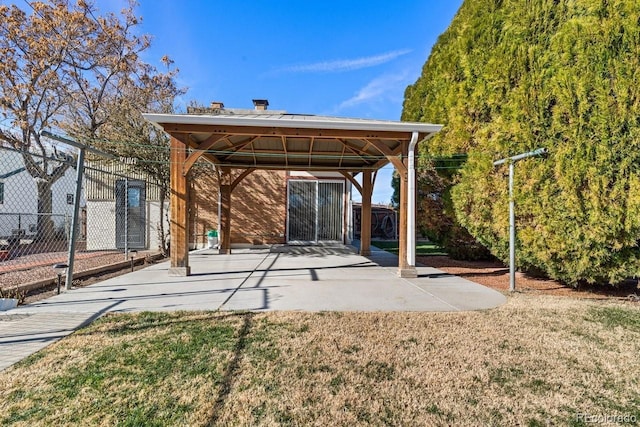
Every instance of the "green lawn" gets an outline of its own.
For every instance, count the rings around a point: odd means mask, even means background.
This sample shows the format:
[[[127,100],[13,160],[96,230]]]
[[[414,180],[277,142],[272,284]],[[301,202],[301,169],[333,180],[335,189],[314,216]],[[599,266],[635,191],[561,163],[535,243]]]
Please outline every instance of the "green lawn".
[[[81,425],[163,426],[252,425],[587,425],[580,414],[640,418],[640,308],[637,304],[514,294],[504,306],[489,311],[440,313],[351,313],[329,312],[219,313],[187,312],[108,315],[0,374],[0,425],[40,426]]]
[[[426,242],[418,242],[416,245],[416,256],[442,255],[446,255],[444,249],[435,244]],[[398,241],[372,241],[371,244],[376,247],[395,254],[398,254]]]

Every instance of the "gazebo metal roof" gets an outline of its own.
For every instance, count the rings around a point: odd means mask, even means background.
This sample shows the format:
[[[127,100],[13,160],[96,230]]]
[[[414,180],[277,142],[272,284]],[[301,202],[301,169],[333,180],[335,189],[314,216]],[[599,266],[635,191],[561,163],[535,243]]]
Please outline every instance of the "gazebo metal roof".
[[[343,118],[337,117],[259,112],[252,113],[234,114],[230,113],[201,115],[163,114],[144,114],[145,118],[184,143],[194,150],[199,150],[217,165],[238,168],[249,168],[299,170],[332,170],[349,171],[376,170],[390,161],[389,156],[401,155],[403,141],[409,141],[413,132],[419,132],[419,140],[425,139],[440,130],[442,126],[422,123]]]

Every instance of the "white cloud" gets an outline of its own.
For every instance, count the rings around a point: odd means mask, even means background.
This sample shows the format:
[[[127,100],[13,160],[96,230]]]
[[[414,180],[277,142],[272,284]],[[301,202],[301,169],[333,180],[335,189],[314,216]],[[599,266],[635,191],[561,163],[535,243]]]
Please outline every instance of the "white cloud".
[[[376,66],[386,63],[411,52],[409,49],[402,49],[373,56],[351,59],[347,59],[326,61],[308,64],[295,65],[282,68],[278,71],[284,72],[303,73],[326,72],[338,72],[349,71]]]
[[[407,70],[394,74],[386,74],[378,77],[372,80],[358,91],[355,95],[339,104],[337,108],[338,111],[364,103],[376,100],[385,100],[391,98],[401,97],[404,92],[409,74]]]

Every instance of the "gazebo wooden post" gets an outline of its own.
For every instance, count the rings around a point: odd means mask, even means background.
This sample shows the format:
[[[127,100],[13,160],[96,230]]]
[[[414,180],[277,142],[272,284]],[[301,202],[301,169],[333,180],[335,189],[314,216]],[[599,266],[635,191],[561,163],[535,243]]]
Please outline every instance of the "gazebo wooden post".
[[[188,208],[189,204],[188,177],[187,179],[188,172],[184,168],[185,162],[188,156],[187,147],[183,142],[171,136],[170,143],[170,233],[171,237],[170,248],[170,261],[169,276],[190,276],[189,255],[189,242],[188,238],[189,222]]]
[[[370,250],[371,240],[371,202],[373,186],[372,183],[372,173],[369,169],[362,172],[362,194],[361,217],[361,232],[360,251],[360,255],[369,256],[371,252]]]
[[[408,143],[403,141],[402,156],[402,162],[404,166],[403,170],[398,170],[400,181],[400,204],[399,209],[400,213],[399,236],[399,255],[398,276],[405,278],[413,278],[417,277],[417,271],[414,265],[409,265],[407,258],[407,246],[408,236],[407,219],[409,214],[408,209],[408,172],[407,163]]]
[[[221,169],[220,192],[221,196],[221,209],[220,228],[221,232],[219,254],[231,254],[231,238],[230,234],[231,228],[231,194],[232,190],[231,177],[231,169],[223,166]]]

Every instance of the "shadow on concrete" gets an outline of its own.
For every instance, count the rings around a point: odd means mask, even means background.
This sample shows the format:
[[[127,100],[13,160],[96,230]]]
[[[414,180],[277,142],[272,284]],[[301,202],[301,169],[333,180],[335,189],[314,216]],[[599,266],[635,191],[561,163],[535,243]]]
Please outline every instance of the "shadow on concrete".
[[[420,278],[427,278],[434,279],[439,278],[456,277],[455,275],[443,272],[441,273],[440,273],[418,274],[417,277]]]

